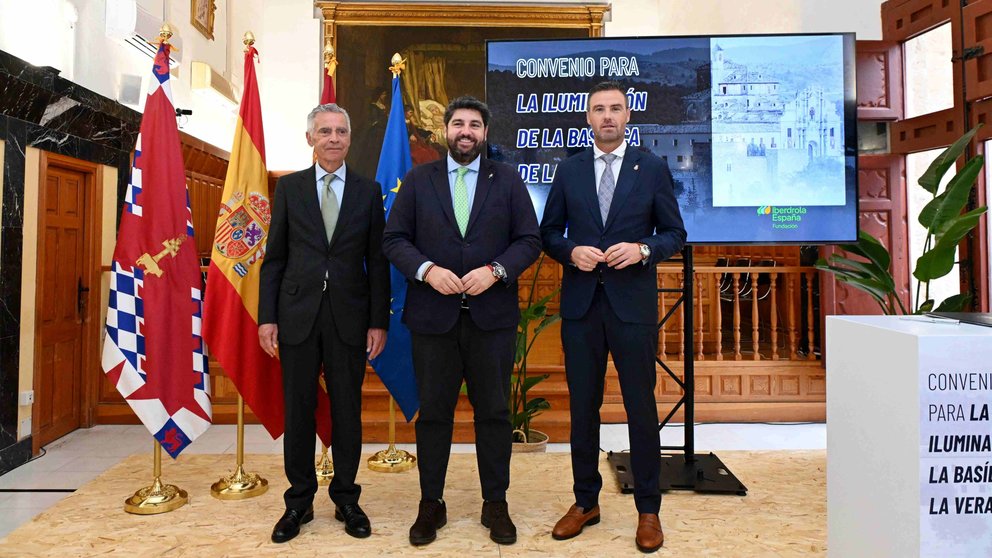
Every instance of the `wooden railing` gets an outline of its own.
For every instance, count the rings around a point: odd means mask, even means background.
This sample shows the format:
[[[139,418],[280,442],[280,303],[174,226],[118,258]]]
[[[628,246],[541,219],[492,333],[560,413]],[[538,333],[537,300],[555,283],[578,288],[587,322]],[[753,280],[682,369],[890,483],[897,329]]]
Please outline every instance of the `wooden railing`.
[[[814,313],[817,269],[805,266],[696,266],[693,279],[695,304],[693,320],[695,360],[817,360],[819,342],[815,334],[816,317]],[[682,312],[676,312],[666,326],[659,330],[659,355],[684,360],[685,325]],[[678,267],[660,266],[658,272],[659,288],[681,288],[684,274]],[[674,304],[678,294],[659,293],[659,310],[662,315]]]

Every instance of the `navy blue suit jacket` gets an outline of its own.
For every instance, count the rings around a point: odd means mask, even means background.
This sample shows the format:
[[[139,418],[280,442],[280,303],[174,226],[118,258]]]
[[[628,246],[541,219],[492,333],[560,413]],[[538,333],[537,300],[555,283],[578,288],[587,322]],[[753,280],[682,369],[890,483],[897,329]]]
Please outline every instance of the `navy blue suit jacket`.
[[[581,319],[589,309],[597,283],[601,278],[610,304],[619,318],[628,323],[656,324],[658,319],[656,265],[681,250],[687,237],[673,190],[673,182],[667,164],[656,156],[627,145],[606,224],[602,222],[595,183],[594,156],[591,148],[575,155],[558,165],[541,224],[541,232],[545,250],[554,259],[563,264],[561,314],[564,319]],[[647,264],[636,264],[617,270],[602,263],[591,272],[584,272],[571,264],[571,252],[577,246],[594,246],[605,252],[611,246],[621,242],[638,242],[650,246],[651,255]]]
[[[461,295],[442,295],[427,284],[415,279],[416,271],[428,260],[462,277],[471,270],[497,261],[506,269],[506,283],[499,282],[468,301],[470,315],[479,329],[490,330],[516,326],[519,320],[517,277],[535,261],[541,250],[539,229],[532,201],[520,177],[510,165],[482,159],[473,203],[464,238],[457,227],[447,172],[447,158],[414,167],[408,172],[393,203],[384,233],[383,250],[387,258],[409,281],[403,320],[412,332],[426,334],[441,334],[453,328],[460,314]]]

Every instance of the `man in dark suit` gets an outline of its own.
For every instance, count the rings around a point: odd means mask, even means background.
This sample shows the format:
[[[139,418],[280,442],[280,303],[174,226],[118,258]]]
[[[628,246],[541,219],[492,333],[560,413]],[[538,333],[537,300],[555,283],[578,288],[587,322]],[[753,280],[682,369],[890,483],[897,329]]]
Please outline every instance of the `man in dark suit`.
[[[509,483],[509,463],[512,444],[508,405],[509,378],[513,365],[516,328],[519,318],[516,278],[540,255],[540,238],[535,212],[525,185],[512,167],[480,158],[491,115],[487,106],[471,96],[452,100],[444,115],[449,154],[445,159],[415,167],[406,175],[392,208],[383,239],[385,256],[410,280],[403,317],[411,332],[414,367],[421,404],[416,430],[421,496],[418,516],[408,535],[412,544],[421,545],[435,541],[437,529],[446,524],[446,507],[442,498],[452,436],[454,411],[463,379],[473,408],[479,471],[483,494],[482,524],[490,529],[490,539],[508,545],[516,541],[516,530],[509,516],[505,496]]]
[[[291,487],[284,494],[286,511],[271,533],[273,542],[287,542],[299,533],[300,525],[313,519],[312,503],[317,487],[314,462],[316,392],[321,368],[330,398],[335,475],[329,489],[337,520],[344,521],[347,534],[360,538],[371,535],[370,521],[358,504],[361,488],[355,481],[361,454],[361,391],[367,358],[375,358],[384,348],[389,320],[390,282],[388,264],[381,249],[384,215],[380,185],[346,169],[345,160],[351,141],[350,120],[345,110],[333,103],[317,106],[308,116],[307,142],[315,149],[317,165],[278,179],[265,258],[262,265],[259,298],[259,337],[262,348],[273,357],[278,351],[282,366],[285,409],[284,466]]]
[[[635,503],[639,516],[635,543],[642,552],[655,552],[664,542],[658,514],[660,507],[659,483],[660,445],[655,397],[657,334],[657,300],[656,265],[682,249],[686,236],[667,165],[657,157],[628,146],[624,133],[631,114],[622,88],[617,82],[603,82],[589,91],[587,119],[594,133],[594,147],[565,160],[557,168],[540,229],[546,252],[564,266],[561,297],[562,339],[570,401],[574,504],[553,529],[553,538],[566,539],[578,535],[585,526],[599,522],[598,495],[603,483],[598,470],[600,416],[608,351],[612,355],[617,370],[628,420],[632,471],[635,483]]]

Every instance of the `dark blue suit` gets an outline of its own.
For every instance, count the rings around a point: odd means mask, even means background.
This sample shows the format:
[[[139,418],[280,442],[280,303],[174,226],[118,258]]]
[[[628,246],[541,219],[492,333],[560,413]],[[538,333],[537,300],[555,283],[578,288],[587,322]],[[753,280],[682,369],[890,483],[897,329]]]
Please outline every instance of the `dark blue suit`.
[[[442,499],[452,435],[454,411],[463,379],[474,411],[475,434],[483,499],[502,502],[509,484],[509,463],[512,440],[508,406],[509,378],[513,366],[516,326],[519,320],[517,277],[535,261],[540,252],[540,236],[534,208],[523,181],[509,165],[482,160],[465,235],[461,235],[455,218],[447,170],[447,158],[413,168],[403,180],[385,228],[383,251],[395,267],[410,280],[402,321],[411,329],[414,367],[421,403],[416,432],[422,499]],[[429,260],[460,277],[495,260],[505,268],[506,280],[465,301],[469,310],[463,310],[462,295],[443,295],[415,277],[418,269]]]
[[[599,209],[592,148],[576,155],[558,165],[541,226],[544,248],[551,257],[563,264],[561,303],[563,345],[570,396],[572,462],[576,504],[587,510],[597,504],[602,481],[598,472],[599,420],[608,351],[612,356],[618,372],[629,428],[633,474],[635,479],[635,502],[639,513],[657,513],[661,504],[658,488],[660,440],[654,391],[656,382],[655,357],[657,346],[657,291],[656,264],[680,251],[686,237],[667,164],[652,154],[627,145],[605,225]],[[652,254],[646,264],[634,264],[618,270],[601,263],[591,272],[583,272],[570,263],[572,250],[578,246],[592,246],[604,251],[622,241],[648,244]]]

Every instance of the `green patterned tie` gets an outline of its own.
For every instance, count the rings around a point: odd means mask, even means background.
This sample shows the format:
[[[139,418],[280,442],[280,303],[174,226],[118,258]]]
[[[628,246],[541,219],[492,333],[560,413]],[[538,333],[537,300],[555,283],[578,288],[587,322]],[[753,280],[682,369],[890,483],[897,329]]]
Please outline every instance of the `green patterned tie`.
[[[321,212],[325,228],[325,233],[329,243],[331,239],[339,216],[339,204],[335,193],[331,185],[335,175],[331,173],[322,176],[324,189],[321,207]]]
[[[464,178],[469,169],[461,165],[457,170],[457,175],[455,183],[453,204],[456,221],[462,235],[464,238],[469,218],[469,210],[467,186]]]

